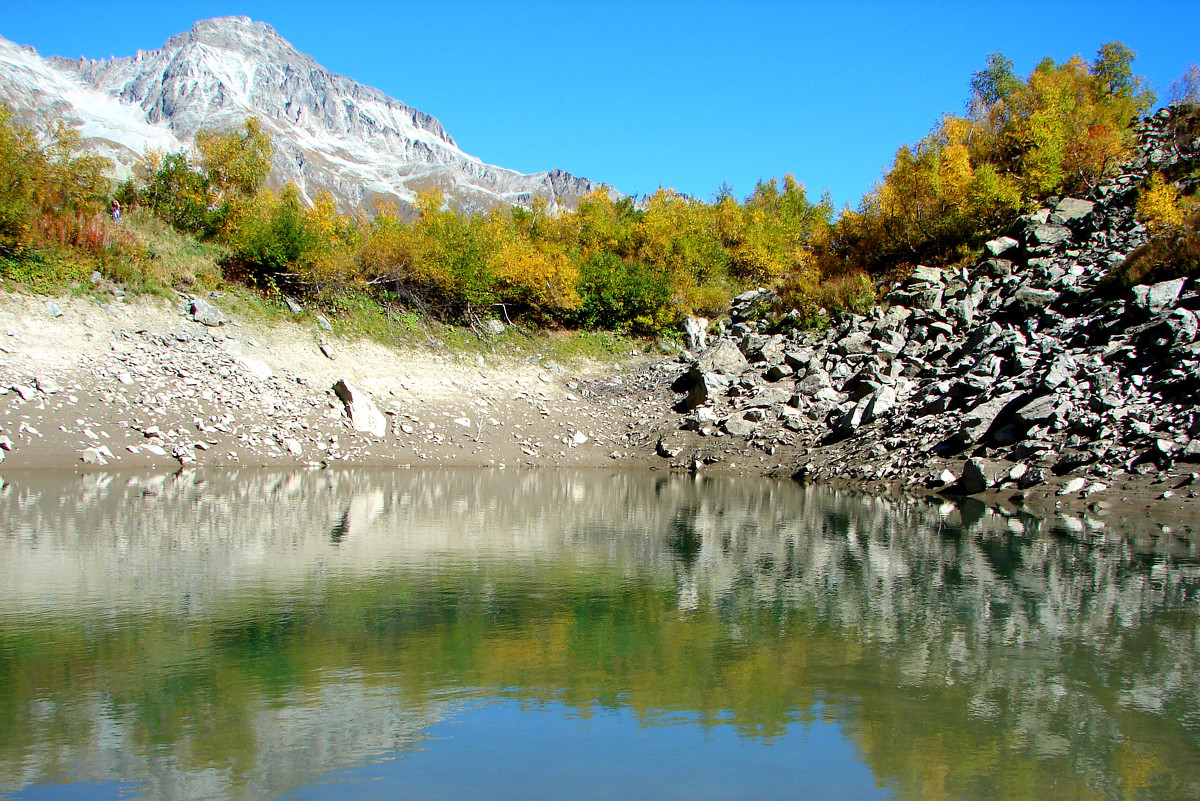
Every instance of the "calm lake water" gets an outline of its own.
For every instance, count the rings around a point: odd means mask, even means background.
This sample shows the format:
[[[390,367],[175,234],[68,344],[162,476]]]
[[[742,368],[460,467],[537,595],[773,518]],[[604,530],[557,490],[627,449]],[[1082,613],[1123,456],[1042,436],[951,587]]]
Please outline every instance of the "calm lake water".
[[[467,471],[188,472],[177,476],[11,477],[0,493],[0,799],[964,799],[1200,799],[1200,563],[1178,532],[1143,521],[1008,516],[981,506],[881,498],[758,480],[597,472]]]

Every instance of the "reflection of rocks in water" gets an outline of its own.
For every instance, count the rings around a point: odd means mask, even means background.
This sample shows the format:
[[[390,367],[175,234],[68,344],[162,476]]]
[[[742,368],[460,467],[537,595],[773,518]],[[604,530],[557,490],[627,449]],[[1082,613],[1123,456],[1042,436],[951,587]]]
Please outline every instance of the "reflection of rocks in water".
[[[0,496],[0,563],[6,567],[0,606],[10,618],[84,608],[200,616],[241,626],[237,601],[258,586],[278,598],[317,597],[333,573],[365,587],[387,573],[456,569],[468,573],[479,603],[487,605],[498,580],[533,575],[551,562],[674,588],[677,609],[713,615],[738,644],[753,642],[756,620],[768,620],[776,637],[804,637],[806,628],[832,634],[844,645],[845,677],[862,665],[883,671],[896,687],[932,694],[960,687],[955,714],[1004,731],[1005,742],[1033,753],[1056,754],[1092,739],[1090,753],[1106,752],[1122,734],[1121,714],[1152,713],[1182,721],[1200,707],[1196,633],[1200,604],[1200,560],[1172,539],[1131,536],[1119,524],[1090,517],[1042,519],[973,502],[917,501],[759,480],[698,476],[542,471],[354,471],[187,473],[165,477],[90,476],[67,482],[22,477]],[[852,694],[860,690],[831,679],[821,692]],[[1077,688],[1086,685],[1112,688],[1112,700]],[[862,715],[869,716],[877,699],[863,696]],[[358,736],[348,721],[346,739]]]

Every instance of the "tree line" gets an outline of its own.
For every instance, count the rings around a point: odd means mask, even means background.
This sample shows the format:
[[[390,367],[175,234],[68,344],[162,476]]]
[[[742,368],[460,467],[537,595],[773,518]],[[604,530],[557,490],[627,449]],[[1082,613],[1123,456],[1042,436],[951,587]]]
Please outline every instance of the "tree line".
[[[1023,78],[999,51],[973,76],[965,114],[946,114],[920,142],[900,147],[890,167],[856,207],[835,211],[827,196],[813,202],[793,176],[762,181],[741,200],[724,188],[708,202],[663,189],[639,201],[596,191],[572,209],[551,209],[546,201],[473,215],[451,210],[437,190],[420,193],[407,210],[389,204],[345,214],[327,193],[306,204],[296,187],[266,188],[273,150],[269,137],[253,117],[235,131],[197,133],[195,153],[148,153],[115,192],[105,178],[112,165],[97,156],[80,153],[78,136],[61,126],[44,145],[31,130],[14,124],[6,108],[0,119],[0,271],[19,277],[36,273],[45,253],[69,251],[100,265],[143,258],[135,244],[103,220],[110,197],[221,247],[225,277],[273,293],[303,294],[331,308],[350,296],[366,296],[390,307],[416,309],[452,322],[501,315],[533,325],[656,334],[674,327],[682,314],[720,314],[732,296],[754,285],[778,288],[780,310],[802,324],[817,324],[831,312],[863,310],[876,300],[875,282],[920,265],[963,265],[978,257],[982,243],[1052,195],[1086,194],[1134,153],[1132,123],[1154,106],[1155,96],[1132,68],[1134,53],[1120,43],[1108,43],[1089,62],[1077,56],[1059,64],[1048,57]],[[1195,204],[1160,176],[1143,188],[1142,215],[1162,236],[1195,231]],[[1183,78],[1182,100],[1195,106],[1196,68]]]

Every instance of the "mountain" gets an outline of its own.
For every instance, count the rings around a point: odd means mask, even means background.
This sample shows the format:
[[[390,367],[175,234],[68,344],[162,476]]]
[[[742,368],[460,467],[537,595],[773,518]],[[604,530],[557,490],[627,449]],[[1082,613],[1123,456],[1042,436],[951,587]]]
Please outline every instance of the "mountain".
[[[487,164],[463,152],[437,119],[356,81],[330,72],[291,45],[269,25],[239,16],[198,21],[188,32],[171,37],[161,48],[111,60],[42,58],[31,48],[0,38],[0,100],[13,107],[18,121],[44,128],[60,120],[78,129],[89,147],[115,160],[124,172],[148,149],[174,151],[190,149],[198,129],[235,129],[248,115],[258,116],[276,148],[270,181],[277,186],[291,180],[306,199],[328,190],[344,208],[371,207],[376,198],[409,205],[420,189],[440,186],[452,207],[471,212],[509,205],[528,205],[539,195],[554,205],[572,205],[587,192],[608,187],[558,170],[527,174]]]

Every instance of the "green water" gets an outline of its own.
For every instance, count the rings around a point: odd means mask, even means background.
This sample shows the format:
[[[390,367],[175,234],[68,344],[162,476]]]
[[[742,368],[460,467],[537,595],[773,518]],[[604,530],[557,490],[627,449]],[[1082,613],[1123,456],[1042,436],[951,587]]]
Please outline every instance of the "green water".
[[[878,498],[765,481],[599,472],[461,471],[184,473],[177,476],[9,476],[0,494],[0,798],[9,799],[528,799],[1200,799],[1200,560],[1179,526],[1097,517],[1038,520],[982,507]]]

